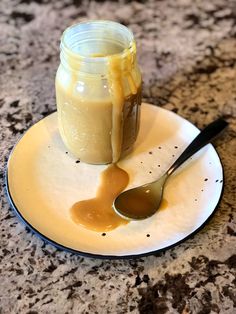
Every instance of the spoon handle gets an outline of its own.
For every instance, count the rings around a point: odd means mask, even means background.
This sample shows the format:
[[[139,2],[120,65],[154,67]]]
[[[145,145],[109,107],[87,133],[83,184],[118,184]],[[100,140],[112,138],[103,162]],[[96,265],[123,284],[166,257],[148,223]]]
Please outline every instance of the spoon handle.
[[[224,129],[225,129],[228,124],[226,121],[221,118],[219,118],[211,123],[202,130],[198,135],[189,145],[183,152],[169,169],[167,172],[168,177],[171,174],[190,157],[203,147],[210,142]]]

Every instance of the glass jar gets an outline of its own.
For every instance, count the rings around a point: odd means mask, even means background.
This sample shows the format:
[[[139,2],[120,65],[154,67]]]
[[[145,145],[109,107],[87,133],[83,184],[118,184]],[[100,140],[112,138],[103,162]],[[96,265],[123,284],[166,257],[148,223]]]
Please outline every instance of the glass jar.
[[[62,36],[60,57],[61,62],[56,75],[56,100],[57,104],[59,128],[62,139],[69,151],[76,157],[85,162],[95,164],[104,164],[118,161],[121,156],[132,148],[138,133],[140,116],[141,94],[141,75],[136,60],[136,46],[132,32],[127,28],[119,23],[108,21],[92,21],[74,25],[65,30]]]

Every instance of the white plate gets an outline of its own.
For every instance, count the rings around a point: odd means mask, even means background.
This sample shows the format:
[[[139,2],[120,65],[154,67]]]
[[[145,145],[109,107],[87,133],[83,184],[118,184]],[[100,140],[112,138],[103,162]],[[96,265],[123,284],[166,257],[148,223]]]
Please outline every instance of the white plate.
[[[105,234],[88,230],[74,223],[71,219],[69,213],[69,208],[77,201],[94,197],[99,183],[99,176],[106,166],[100,165],[89,165],[81,162],[77,164],[75,158],[67,152],[58,132],[57,121],[57,113],[53,113],[37,123],[28,130],[14,148],[8,161],[7,180],[8,195],[11,203],[16,212],[29,227],[44,239],[61,248],[84,255],[103,258],[124,258],[152,254],[157,251],[168,248],[181,242],[200,229],[213,213],[221,197],[223,185],[223,171],[221,163],[213,146],[209,144],[196,154],[177,171],[168,182],[163,196],[168,202],[167,208],[159,211],[152,217],[142,221],[133,221]],[[119,166],[127,171],[130,176],[129,188],[149,182],[157,178],[163,174],[184,149],[199,132],[197,128],[187,121],[174,113],[152,105],[143,104],[141,108],[141,123],[139,135],[132,153],[124,159],[119,162]]]

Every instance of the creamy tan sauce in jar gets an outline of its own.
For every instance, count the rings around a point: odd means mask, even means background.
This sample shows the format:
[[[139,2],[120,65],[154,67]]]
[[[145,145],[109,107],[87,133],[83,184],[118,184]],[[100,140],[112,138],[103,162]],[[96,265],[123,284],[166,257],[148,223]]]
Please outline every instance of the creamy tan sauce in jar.
[[[132,33],[124,26],[113,22],[97,21],[89,23],[84,23],[75,25],[65,31],[61,42],[61,64],[57,72],[56,81],[56,93],[59,127],[63,141],[72,154],[84,162],[95,164],[104,164],[118,161],[121,156],[132,147],[136,139],[139,127],[141,96],[141,76],[136,60],[136,47]]]

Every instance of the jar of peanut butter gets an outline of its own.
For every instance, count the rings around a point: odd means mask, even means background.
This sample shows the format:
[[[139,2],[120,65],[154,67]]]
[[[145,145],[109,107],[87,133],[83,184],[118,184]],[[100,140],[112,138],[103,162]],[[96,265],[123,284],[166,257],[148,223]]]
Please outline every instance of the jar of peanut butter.
[[[62,139],[68,150],[76,157],[85,162],[95,164],[104,164],[118,161],[123,154],[131,149],[136,139],[139,127],[141,96],[141,76],[136,59],[136,46],[132,32],[127,28],[119,23],[108,21],[92,21],[74,25],[65,30],[62,36],[60,57],[61,62],[56,75],[56,94],[59,128]]]

